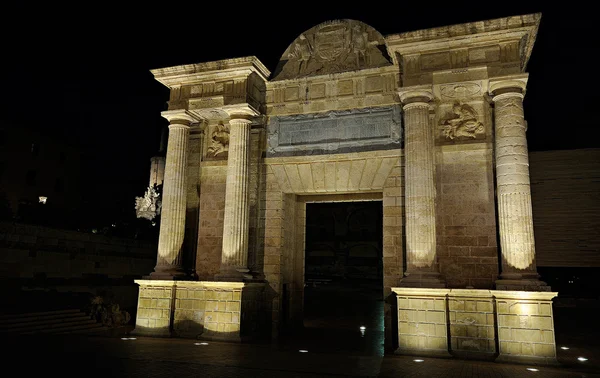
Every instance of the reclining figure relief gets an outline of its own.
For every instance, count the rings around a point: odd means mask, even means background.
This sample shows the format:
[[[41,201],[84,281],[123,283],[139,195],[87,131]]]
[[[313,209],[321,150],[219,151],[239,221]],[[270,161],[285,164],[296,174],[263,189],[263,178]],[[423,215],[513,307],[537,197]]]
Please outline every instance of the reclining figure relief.
[[[452,115],[443,119],[440,123],[444,130],[444,136],[450,140],[465,138],[470,138],[475,139],[477,136],[485,133],[484,125],[479,121],[475,110],[469,104],[460,104],[459,102],[455,102],[452,108]]]

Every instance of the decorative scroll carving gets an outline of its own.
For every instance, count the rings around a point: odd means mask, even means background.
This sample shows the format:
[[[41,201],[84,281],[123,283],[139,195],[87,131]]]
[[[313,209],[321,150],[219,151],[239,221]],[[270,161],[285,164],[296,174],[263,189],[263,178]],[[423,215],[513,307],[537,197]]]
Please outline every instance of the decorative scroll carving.
[[[213,128],[211,135],[210,145],[207,150],[207,155],[213,157],[217,157],[228,151],[229,145],[229,130],[224,124],[220,124]]]
[[[361,22],[353,20],[335,20],[318,25],[301,34],[288,48],[284,53],[275,72],[274,80],[279,80],[335,73],[366,68],[380,67],[392,64],[386,51],[383,36],[373,28]]]
[[[444,136],[450,140],[471,138],[474,139],[485,133],[484,125],[478,120],[477,112],[469,104],[460,104],[459,102],[455,102],[452,108],[452,114],[441,120],[440,124],[443,128]]]
[[[481,93],[481,86],[479,83],[471,82],[464,82],[462,83],[443,85],[440,88],[441,97],[447,99],[451,99],[466,98],[471,97],[477,95]]]
[[[136,197],[136,201],[135,205],[136,213],[137,218],[142,218],[152,220],[161,213],[162,202],[160,199],[160,192],[157,186],[149,186],[145,193],[143,197]]]

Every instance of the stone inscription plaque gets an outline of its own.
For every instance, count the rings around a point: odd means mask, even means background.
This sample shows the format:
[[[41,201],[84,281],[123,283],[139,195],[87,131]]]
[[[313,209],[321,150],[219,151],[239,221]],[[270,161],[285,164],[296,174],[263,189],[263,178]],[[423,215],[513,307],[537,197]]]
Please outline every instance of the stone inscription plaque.
[[[400,148],[401,138],[401,121],[400,108],[396,106],[338,111],[333,111],[325,113],[271,117],[268,127],[268,145],[267,156],[287,156],[308,155],[324,153],[358,152],[367,150]]]

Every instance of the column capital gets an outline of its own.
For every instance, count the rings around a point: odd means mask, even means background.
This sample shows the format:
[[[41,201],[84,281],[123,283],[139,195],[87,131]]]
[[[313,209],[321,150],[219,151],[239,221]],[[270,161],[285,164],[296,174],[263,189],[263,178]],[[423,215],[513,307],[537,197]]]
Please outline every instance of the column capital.
[[[427,104],[434,99],[433,90],[432,86],[428,85],[422,85],[424,86],[419,86],[403,87],[398,89],[398,94],[400,98],[401,103],[406,107],[407,105],[420,103],[421,104]]]
[[[525,94],[529,73],[524,73],[522,74],[505,76],[492,79],[489,80],[489,93],[493,102],[499,99],[509,97],[518,97],[523,98]]]
[[[229,121],[230,124],[240,124],[247,125],[252,123],[252,120],[251,120],[244,116],[236,115],[232,115]]]
[[[192,123],[200,122],[201,120],[195,117],[191,113],[186,110],[180,109],[175,110],[169,110],[161,112],[161,116],[166,119],[171,123],[181,124],[188,125]]]
[[[248,103],[241,103],[239,104],[229,105],[219,108],[226,113],[232,118],[246,118],[248,119],[252,117],[257,116],[262,114],[257,108],[252,105]]]

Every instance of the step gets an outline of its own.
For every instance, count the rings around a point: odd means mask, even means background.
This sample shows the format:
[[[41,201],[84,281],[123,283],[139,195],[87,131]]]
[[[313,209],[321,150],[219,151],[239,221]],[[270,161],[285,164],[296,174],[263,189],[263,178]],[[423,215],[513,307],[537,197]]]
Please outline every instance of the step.
[[[86,316],[85,318],[77,318],[74,320],[65,321],[61,322],[57,322],[46,324],[38,324],[11,328],[1,329],[0,333],[18,333],[26,331],[32,331],[48,329],[55,329],[73,325],[96,324],[98,323],[96,321]]]
[[[9,314],[0,315],[0,321],[8,319],[17,319],[23,317],[31,317],[51,315],[81,312],[81,309],[66,309],[62,310],[58,310],[38,312],[21,313]]]
[[[21,332],[22,335],[40,334],[43,333],[49,334],[48,333],[54,334],[65,333],[72,333],[69,331],[84,330],[90,330],[104,326],[100,323],[94,323],[92,324],[76,325],[72,326],[56,328],[48,329],[44,329],[36,331]]]
[[[52,314],[41,316],[26,316],[10,319],[0,320],[0,328],[10,325],[47,321],[51,321],[55,319],[60,319],[73,318],[78,317],[82,315],[88,316],[85,312],[79,311],[77,312],[68,313],[60,314]]]

